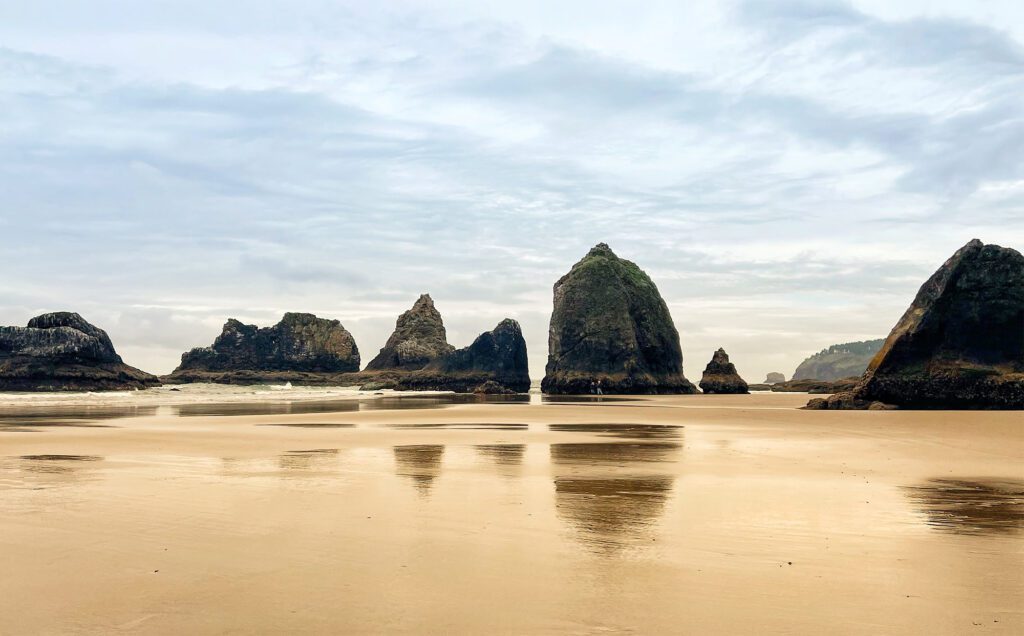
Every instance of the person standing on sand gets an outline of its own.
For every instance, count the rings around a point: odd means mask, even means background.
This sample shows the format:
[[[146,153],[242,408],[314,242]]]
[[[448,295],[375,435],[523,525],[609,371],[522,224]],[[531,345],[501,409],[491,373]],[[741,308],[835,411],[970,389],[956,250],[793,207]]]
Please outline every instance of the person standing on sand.
[[[597,385],[595,380],[591,380],[590,386],[589,389],[590,394],[596,394],[597,392]]]
[[[599,395],[603,395],[603,392],[601,386],[601,381],[602,380],[598,379],[596,385],[596,394]]]

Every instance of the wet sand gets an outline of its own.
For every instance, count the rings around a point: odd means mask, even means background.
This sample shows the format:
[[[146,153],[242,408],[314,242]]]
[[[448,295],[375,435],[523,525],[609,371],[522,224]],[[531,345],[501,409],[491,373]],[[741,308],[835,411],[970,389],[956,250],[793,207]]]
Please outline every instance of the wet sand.
[[[1024,414],[1004,412],[825,412],[796,410],[808,397],[794,393],[747,396],[687,396],[593,401],[547,400],[480,402],[435,398],[214,405],[0,408],[0,633],[589,633],[1024,634]]]

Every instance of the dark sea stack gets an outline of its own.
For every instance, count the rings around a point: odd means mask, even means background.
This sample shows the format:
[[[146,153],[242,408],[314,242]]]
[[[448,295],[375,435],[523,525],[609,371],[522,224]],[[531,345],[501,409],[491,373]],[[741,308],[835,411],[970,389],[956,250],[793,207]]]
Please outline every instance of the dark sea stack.
[[[491,331],[482,334],[468,347],[456,350],[430,363],[422,370],[400,375],[397,380],[397,388],[401,390],[430,390],[469,393],[528,392],[530,385],[526,344],[519,323],[506,318]]]
[[[766,377],[764,384],[772,385],[786,382],[785,375],[779,372],[769,372]]]
[[[139,389],[160,385],[158,378],[123,363],[105,332],[89,323],[76,313],[58,312],[41,315],[30,320],[27,327],[0,327],[0,391],[94,391]]]
[[[802,362],[798,366],[793,375],[793,380],[811,380],[834,381],[852,377],[859,377],[864,373],[869,363],[881,348],[885,340],[880,338],[875,340],[852,342],[833,345],[809,357]]]
[[[319,318],[311,314],[299,313],[286,313],[280,322],[269,328],[260,328],[229,319],[212,346],[194,349],[184,354],[180,366],[168,377],[169,381],[183,381],[252,382],[303,379],[302,374],[338,374],[358,371],[360,363],[359,351],[353,338],[339,321]]]
[[[395,329],[380,352],[366,367],[366,371],[399,370],[419,370],[431,362],[453,351],[454,347],[448,344],[442,318],[429,295],[425,294],[420,296],[411,309],[405,312],[398,318]]]
[[[667,307],[651,279],[634,263],[618,258],[605,243],[596,246],[554,285],[554,304],[549,333],[549,357],[541,389],[548,394],[583,394],[591,392],[591,384],[600,380],[602,392],[624,394],[695,393],[697,388],[684,377],[679,336]]]
[[[1024,409],[1024,256],[1012,249],[983,244],[975,239],[956,252],[923,285],[909,308],[894,328],[858,383],[852,391],[812,401],[807,408],[882,408],[889,406],[917,409]]]
[[[745,394],[749,392],[747,383],[740,377],[734,364],[730,362],[728,354],[720,347],[715,353],[705,369],[699,385],[702,391],[709,394]]]

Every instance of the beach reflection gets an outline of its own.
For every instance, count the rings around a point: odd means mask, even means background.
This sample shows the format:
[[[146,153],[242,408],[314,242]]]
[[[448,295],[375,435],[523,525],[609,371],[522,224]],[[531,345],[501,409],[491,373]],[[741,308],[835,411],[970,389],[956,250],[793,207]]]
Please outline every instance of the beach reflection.
[[[608,442],[604,443],[569,443],[551,444],[550,451],[554,480],[557,513],[574,531],[578,539],[591,550],[601,553],[615,552],[625,547],[649,544],[674,484],[674,475],[658,472],[656,464],[675,461],[682,447],[678,442]]]
[[[45,411],[38,408],[30,409],[8,409],[0,410],[0,432],[38,432],[49,428],[72,427],[107,428],[113,425],[100,422],[122,418],[154,416],[157,410],[156,406],[145,407],[133,406],[118,407],[60,406],[47,408]]]
[[[323,449],[299,450],[289,451],[278,456],[278,464],[280,468],[291,471],[325,470],[333,467],[340,451],[335,448],[325,448]]]
[[[526,449],[526,444],[482,444],[475,446],[475,451],[479,457],[492,463],[500,475],[507,477],[515,477],[520,475],[522,465]]]
[[[550,424],[548,429],[554,432],[568,432],[591,433],[606,437],[611,437],[623,439],[669,439],[676,440],[681,439],[683,426],[677,425],[659,425],[630,423],[624,424],[613,423],[609,424],[584,424]]]
[[[994,535],[1010,533],[1024,528],[1024,481],[1008,479],[973,480],[933,479],[923,484],[906,488],[907,495],[926,517],[928,525],[939,530],[955,534],[978,535]]]
[[[440,475],[443,455],[445,449],[444,445],[399,445],[393,447],[396,470],[396,474],[411,479],[418,493],[422,495],[427,495],[435,479]]]

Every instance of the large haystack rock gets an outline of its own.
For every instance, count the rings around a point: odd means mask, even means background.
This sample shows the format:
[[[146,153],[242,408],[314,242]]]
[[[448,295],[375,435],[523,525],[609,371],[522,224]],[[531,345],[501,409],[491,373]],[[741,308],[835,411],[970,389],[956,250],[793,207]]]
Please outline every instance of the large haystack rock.
[[[194,349],[184,354],[180,366],[168,377],[168,381],[237,381],[232,378],[244,377],[248,381],[289,379],[288,373],[333,374],[358,371],[360,363],[359,352],[353,337],[338,321],[319,318],[311,314],[299,313],[286,313],[280,322],[268,328],[246,325],[235,319],[229,319],[212,346]]]
[[[684,377],[679,336],[667,307],[651,279],[634,263],[618,258],[605,243],[596,246],[554,285],[554,307],[549,330],[549,356],[542,388],[545,393],[562,394],[590,393],[592,383],[600,381],[603,393],[696,393],[696,388]]]
[[[715,353],[705,369],[699,385],[702,391],[709,394],[745,394],[749,392],[747,383],[740,377],[734,364],[730,362],[728,354],[720,347]]]
[[[766,377],[764,384],[771,385],[786,382],[785,375],[780,372],[769,372]]]
[[[398,318],[395,330],[379,353],[366,367],[366,371],[403,370],[409,371],[421,369],[431,362],[455,350],[455,348],[447,343],[446,332],[441,316],[429,295],[425,294],[419,297],[410,310],[406,311]]]
[[[431,390],[465,392],[528,392],[530,385],[526,344],[519,323],[506,318],[491,331],[482,334],[468,347],[454,351],[430,363],[422,370],[398,375],[396,388],[403,390]]]
[[[912,304],[894,328],[854,389],[825,399],[812,400],[808,408],[877,408],[888,405],[910,408],[986,409],[1024,409],[1024,256],[1012,249],[983,244],[975,239],[959,250],[936,271],[921,288]]]
[[[35,317],[24,327],[0,327],[0,391],[88,391],[138,389],[158,385],[159,381],[156,377],[124,364],[105,332],[89,323],[76,313],[56,312]]]

